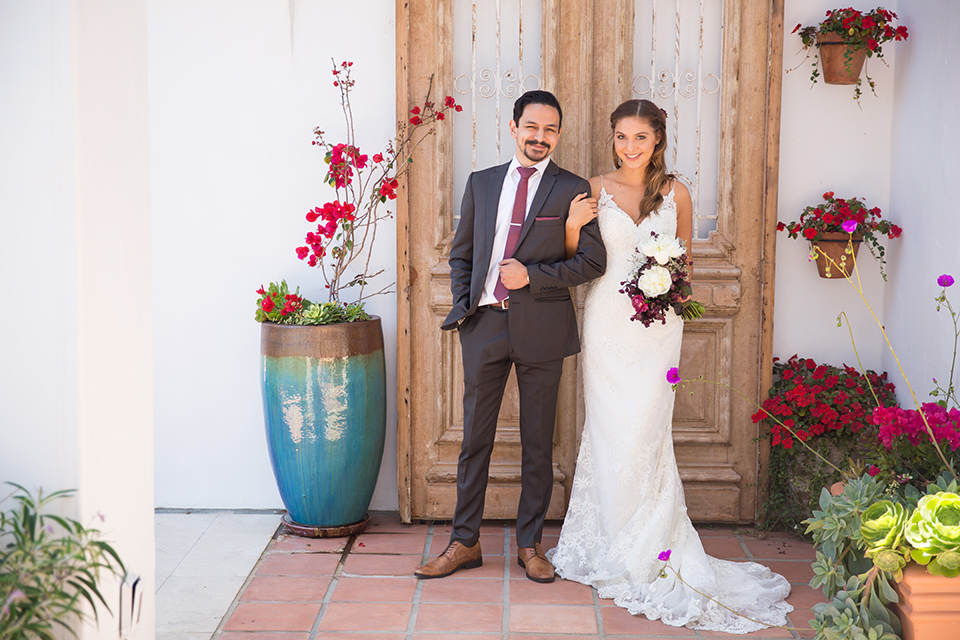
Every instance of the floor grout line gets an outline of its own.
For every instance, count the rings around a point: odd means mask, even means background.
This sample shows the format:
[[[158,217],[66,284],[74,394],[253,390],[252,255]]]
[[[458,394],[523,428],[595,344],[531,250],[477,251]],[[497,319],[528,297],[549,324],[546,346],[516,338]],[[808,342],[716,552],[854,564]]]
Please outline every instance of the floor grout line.
[[[324,596],[321,606],[309,633],[308,640],[315,640],[319,631],[319,626],[328,607],[332,599],[333,594],[343,573],[343,567],[356,541],[357,534],[353,534],[348,539],[341,554],[341,556]]]
[[[174,574],[193,549],[198,545],[200,541],[214,523],[219,517],[219,513],[217,513],[207,526],[199,533],[190,546],[179,559],[175,566],[161,583],[155,587],[155,595],[162,587]]]
[[[602,610],[600,605],[600,601],[597,589],[595,587],[591,586],[592,597],[597,625],[598,631],[598,637],[602,640],[606,640],[607,636],[606,635],[602,617]]]
[[[417,618],[419,611],[419,607],[423,586],[423,580],[418,578],[412,600],[411,609],[406,632],[406,640],[412,640]],[[424,549],[421,555],[421,566],[429,561],[431,547],[434,534],[435,525],[432,522],[428,527],[424,545]]]
[[[509,526],[504,525],[503,531],[504,581],[502,592],[503,603],[502,616],[502,636],[503,640],[509,640],[510,598],[510,545],[511,539]]]

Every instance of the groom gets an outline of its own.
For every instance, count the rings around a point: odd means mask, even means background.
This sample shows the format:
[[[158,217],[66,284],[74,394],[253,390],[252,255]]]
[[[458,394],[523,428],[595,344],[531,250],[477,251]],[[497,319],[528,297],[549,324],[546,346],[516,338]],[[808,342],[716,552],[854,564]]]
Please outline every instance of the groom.
[[[575,313],[568,288],[603,275],[607,257],[595,219],[582,228],[577,254],[565,258],[564,233],[569,204],[577,195],[590,192],[588,181],[560,168],[549,159],[560,138],[562,111],[555,95],[545,91],[527,91],[516,101],[509,127],[516,144],[516,155],[509,163],[470,174],[466,187],[459,224],[450,253],[452,309],[441,327],[445,330],[459,329],[464,371],[464,432],[457,477],[457,501],[450,544],[440,556],[416,570],[417,578],[438,578],[482,564],[479,534],[497,418],[510,368],[515,365],[519,389],[522,454],[521,493],[517,516],[518,561],[531,581],[553,582],[554,569],[544,556],[539,542],[552,488],[552,447],[558,391],[564,357],[580,352]]]

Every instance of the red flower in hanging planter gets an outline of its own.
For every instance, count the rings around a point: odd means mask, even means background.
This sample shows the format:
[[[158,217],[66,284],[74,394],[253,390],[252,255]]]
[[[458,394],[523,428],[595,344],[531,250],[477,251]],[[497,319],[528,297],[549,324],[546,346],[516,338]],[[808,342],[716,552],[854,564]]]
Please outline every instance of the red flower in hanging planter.
[[[883,271],[885,249],[879,240],[885,235],[889,239],[899,238],[902,233],[902,228],[882,218],[880,207],[867,208],[860,198],[836,198],[834,191],[828,191],[823,194],[824,203],[806,206],[798,219],[785,224],[785,229],[791,239],[802,237],[810,242],[815,243],[823,239],[825,233],[849,233],[845,227],[853,225],[859,238],[867,245],[872,255],[880,262],[882,275]],[[778,224],[778,231],[784,230]]]

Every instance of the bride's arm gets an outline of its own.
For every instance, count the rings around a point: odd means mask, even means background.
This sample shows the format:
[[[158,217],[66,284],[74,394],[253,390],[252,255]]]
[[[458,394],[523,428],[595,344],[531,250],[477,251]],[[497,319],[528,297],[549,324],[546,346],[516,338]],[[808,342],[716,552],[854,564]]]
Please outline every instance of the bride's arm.
[[[564,242],[566,259],[572,258],[576,254],[579,243],[581,228],[597,216],[597,198],[589,197],[585,194],[580,194],[571,202],[565,224],[565,233]],[[591,190],[596,194],[596,188],[591,180]]]
[[[685,185],[677,179],[674,187],[675,193],[675,198],[677,205],[677,237],[683,241],[686,248],[686,259],[690,269],[691,278],[693,269],[692,250],[692,203],[689,191]]]

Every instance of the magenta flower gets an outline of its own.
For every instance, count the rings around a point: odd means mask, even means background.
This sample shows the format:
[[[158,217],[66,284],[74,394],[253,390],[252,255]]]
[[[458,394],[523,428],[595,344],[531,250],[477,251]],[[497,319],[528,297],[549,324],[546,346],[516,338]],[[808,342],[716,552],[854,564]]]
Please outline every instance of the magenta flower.
[[[880,471],[878,467],[874,465],[870,465],[867,471],[867,472],[869,476],[874,477],[879,474]]]
[[[677,384],[681,381],[681,377],[679,375],[677,367],[673,367],[668,370],[666,377],[667,381],[671,384]]]
[[[951,275],[947,274],[942,274],[944,275],[939,276],[937,280],[938,285],[945,288],[954,285],[954,279]]]
[[[857,226],[857,221],[850,219],[852,220],[847,220],[842,223],[841,227],[845,233],[852,233],[856,230]]]
[[[658,555],[658,560],[659,560],[664,562],[669,561],[670,558],[671,550],[667,550],[662,552]]]

